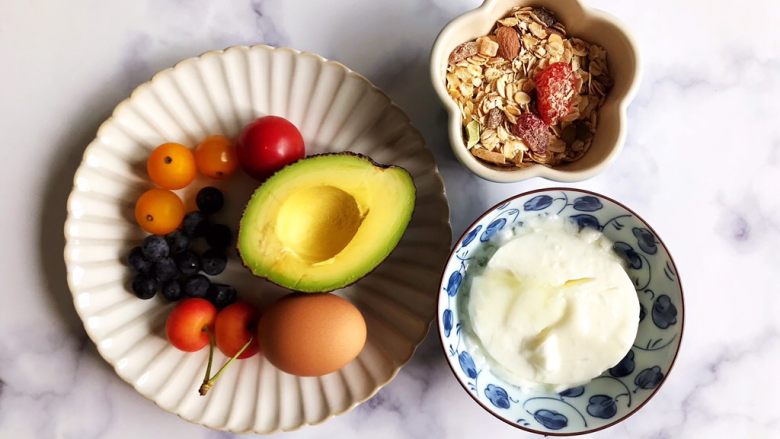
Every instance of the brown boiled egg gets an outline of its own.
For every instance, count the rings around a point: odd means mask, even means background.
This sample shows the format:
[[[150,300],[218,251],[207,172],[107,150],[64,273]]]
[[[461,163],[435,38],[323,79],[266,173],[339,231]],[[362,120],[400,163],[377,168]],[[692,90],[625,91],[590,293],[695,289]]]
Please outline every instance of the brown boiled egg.
[[[258,338],[268,360],[282,371],[299,376],[321,376],[335,371],[346,365],[358,355],[365,344],[367,332],[365,321],[361,313],[352,303],[336,295],[326,294],[294,294],[283,297],[264,312],[258,326]]]

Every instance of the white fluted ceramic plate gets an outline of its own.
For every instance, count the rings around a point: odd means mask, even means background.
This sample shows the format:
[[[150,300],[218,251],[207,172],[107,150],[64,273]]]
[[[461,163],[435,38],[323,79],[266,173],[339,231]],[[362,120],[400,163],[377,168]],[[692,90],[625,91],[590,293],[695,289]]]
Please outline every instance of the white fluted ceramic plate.
[[[448,254],[451,236],[446,195],[432,155],[403,112],[367,80],[342,65],[312,54],[263,46],[229,48],[189,59],[161,72],[135,90],[99,129],[96,138],[86,149],[68,203],[65,255],[69,284],[77,310],[91,339],[119,376],[159,406],[186,419],[215,429],[243,432],[266,433],[320,423],[365,401],[393,378],[423,338],[435,311],[439,277]],[[403,166],[413,175],[417,190],[417,207],[405,236],[390,257],[365,279],[337,293],[347,297],[363,311],[368,327],[368,342],[358,357],[339,371],[319,378],[300,378],[280,372],[260,355],[236,363],[205,398],[196,391],[205,369],[207,350],[184,354],[166,343],[163,323],[171,306],[159,298],[143,302],[127,290],[131,274],[123,262],[126,253],[145,236],[133,220],[134,201],[149,186],[143,165],[153,147],[168,140],[193,145],[211,133],[235,137],[246,123],[264,114],[282,115],[298,126],[306,142],[308,154],[349,150],[365,154],[378,162]],[[242,298],[264,306],[286,292],[244,271],[236,255],[231,255],[226,271],[217,280],[236,286]],[[240,172],[220,186],[226,193],[226,206],[219,220],[236,229],[243,207],[257,184]],[[179,193],[190,207],[197,188],[214,181],[199,181]]]

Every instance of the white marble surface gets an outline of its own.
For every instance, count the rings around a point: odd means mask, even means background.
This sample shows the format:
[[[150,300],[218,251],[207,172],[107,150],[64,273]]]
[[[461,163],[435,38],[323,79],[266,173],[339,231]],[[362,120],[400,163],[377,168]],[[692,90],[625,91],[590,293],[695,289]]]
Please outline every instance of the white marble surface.
[[[428,53],[436,33],[450,18],[478,4],[477,0],[313,1],[99,0],[3,0],[0,4],[0,150],[2,161],[2,302],[0,316],[0,438],[205,438],[230,436],[187,423],[157,408],[120,380],[96,352],[77,319],[65,282],[62,254],[66,195],[83,149],[112,109],[133,87],[179,59],[235,44],[269,43],[313,51],[345,63],[385,89],[409,114],[434,150],[449,193],[454,231],[458,236],[475,216],[507,195],[553,184],[542,180],[501,186],[476,179],[455,162],[447,144],[443,113],[428,80]],[[780,437],[780,378],[780,282],[778,278],[780,154],[780,6],[772,0],[734,2],[723,0],[631,2],[615,0],[593,0],[588,3],[617,15],[634,31],[644,57],[644,81],[629,114],[629,135],[624,153],[603,175],[575,186],[598,191],[627,203],[654,226],[674,255],[686,292],[686,330],[677,364],[657,396],[635,416],[594,438]],[[475,405],[453,378],[432,332],[407,367],[373,399],[350,413],[318,426],[283,435],[290,438],[532,437],[497,420]]]

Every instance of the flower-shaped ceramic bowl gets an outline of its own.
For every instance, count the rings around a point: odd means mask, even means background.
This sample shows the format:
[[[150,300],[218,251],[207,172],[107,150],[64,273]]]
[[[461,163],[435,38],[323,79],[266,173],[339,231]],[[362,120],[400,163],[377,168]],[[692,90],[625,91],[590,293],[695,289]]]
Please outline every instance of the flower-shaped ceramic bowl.
[[[441,343],[452,371],[467,393],[488,412],[515,427],[543,435],[572,435],[588,433],[614,425],[639,410],[656,392],[670,372],[680,345],[684,321],[683,293],[677,270],[666,247],[652,228],[634,212],[610,198],[591,192],[566,188],[550,188],[523,193],[506,200],[484,213],[468,228],[455,245],[442,276],[438,305],[438,327]],[[488,247],[497,232],[520,224],[526,218],[538,215],[558,215],[572,220],[582,227],[597,228],[614,243],[613,249],[626,261],[628,275],[634,283],[640,303],[640,321],[637,336],[632,348],[619,363],[585,385],[574,387],[559,393],[523,390],[510,384],[493,374],[468,330],[464,326],[471,277],[482,269],[491,254]]]
[[[615,158],[622,148],[627,131],[626,110],[638,87],[640,80],[640,62],[636,44],[623,25],[613,17],[603,12],[585,7],[577,0],[486,0],[481,6],[454,19],[439,34],[432,49],[430,65],[433,86],[449,114],[448,128],[451,146],[456,157],[472,172],[485,179],[498,182],[514,182],[536,177],[565,182],[581,181],[599,173]],[[445,78],[449,55],[459,44],[489,33],[497,20],[505,16],[513,6],[543,6],[552,11],[566,27],[569,34],[600,45],[608,52],[608,64],[614,84],[599,114],[599,124],[590,148],[584,156],[573,162],[553,167],[535,165],[522,169],[504,168],[488,164],[477,159],[466,149],[459,108],[446,89]]]

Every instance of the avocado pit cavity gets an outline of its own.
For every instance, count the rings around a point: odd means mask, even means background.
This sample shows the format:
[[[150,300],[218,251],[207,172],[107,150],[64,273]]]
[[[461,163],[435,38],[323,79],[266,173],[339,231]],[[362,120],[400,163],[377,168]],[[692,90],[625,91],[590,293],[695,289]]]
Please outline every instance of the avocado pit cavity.
[[[358,203],[352,195],[334,186],[324,185],[298,189],[292,193],[281,205],[275,227],[276,235],[285,248],[307,262],[314,263],[320,262],[333,258],[347,246],[356,234],[363,219]]]

